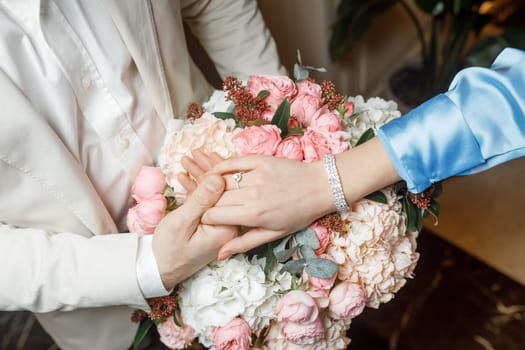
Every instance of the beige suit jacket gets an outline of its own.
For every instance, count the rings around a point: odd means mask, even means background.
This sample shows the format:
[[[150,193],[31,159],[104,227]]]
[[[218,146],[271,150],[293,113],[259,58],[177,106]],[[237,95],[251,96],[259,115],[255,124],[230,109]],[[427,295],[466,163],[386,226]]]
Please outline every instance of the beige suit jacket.
[[[0,71],[0,201],[0,307],[9,310],[24,309],[34,311],[42,324],[62,349],[126,349],[131,343],[137,327],[129,321],[133,307],[147,308],[136,280],[135,262],[138,237],[132,234],[103,235],[116,232],[116,226],[87,176],[60,139],[9,77]],[[278,61],[275,46],[253,1],[235,0],[127,0],[105,0],[104,3],[129,50],[141,75],[156,110],[164,122],[181,115],[188,102],[205,99],[212,90],[193,62],[187,50],[183,28],[183,19],[208,52],[222,76],[230,74],[242,77],[252,73],[285,73]]]

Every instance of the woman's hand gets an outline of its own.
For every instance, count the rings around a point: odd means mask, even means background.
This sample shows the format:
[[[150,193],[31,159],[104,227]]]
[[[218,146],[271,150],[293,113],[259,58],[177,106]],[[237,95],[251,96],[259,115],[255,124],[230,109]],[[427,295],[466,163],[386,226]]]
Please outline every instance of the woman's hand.
[[[215,206],[208,209],[202,218],[203,223],[214,225],[239,225],[253,228],[249,231],[225,244],[218,255],[221,260],[230,255],[246,251],[263,244],[278,239],[305,227],[320,217],[335,210],[327,182],[322,162],[307,163],[267,156],[253,156],[229,159],[221,162],[213,168],[212,172],[223,175],[226,181],[226,190]],[[193,160],[185,159],[184,166],[191,176],[197,178],[217,160],[204,160],[205,155],[197,150]],[[241,180],[237,183],[233,180],[233,173],[242,172]]]

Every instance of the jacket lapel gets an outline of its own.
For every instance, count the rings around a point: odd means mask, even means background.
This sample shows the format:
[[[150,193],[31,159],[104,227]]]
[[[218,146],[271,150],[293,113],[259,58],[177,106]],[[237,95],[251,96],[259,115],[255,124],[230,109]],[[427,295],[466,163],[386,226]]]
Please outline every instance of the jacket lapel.
[[[116,232],[116,226],[77,160],[70,154],[54,131],[32,107],[25,97],[5,74],[0,69],[0,104],[2,108],[0,115],[0,162],[8,169],[12,169],[26,176],[12,183],[2,183],[4,190],[8,192],[17,193],[17,188],[23,186],[25,181],[38,185],[39,191],[28,196],[5,196],[14,199],[9,205],[12,213],[16,213],[16,208],[26,211],[31,210],[34,203],[43,203],[42,208],[37,209],[61,217],[52,210],[62,212],[64,207],[80,221],[84,227],[75,228],[84,235]],[[8,218],[0,217],[0,221],[6,220],[10,223]],[[6,181],[12,181],[13,177],[9,177]],[[54,200],[46,200],[50,195]],[[18,193],[27,193],[21,190]],[[52,203],[56,203],[55,209]]]
[[[164,72],[155,22],[153,16],[153,10],[151,1],[147,0],[131,0],[127,1],[115,0],[104,0],[106,7],[112,18],[115,25],[119,31],[123,40],[127,46],[153,102],[155,108],[165,126],[167,126],[169,120],[172,119],[174,114],[170,100],[169,90]]]

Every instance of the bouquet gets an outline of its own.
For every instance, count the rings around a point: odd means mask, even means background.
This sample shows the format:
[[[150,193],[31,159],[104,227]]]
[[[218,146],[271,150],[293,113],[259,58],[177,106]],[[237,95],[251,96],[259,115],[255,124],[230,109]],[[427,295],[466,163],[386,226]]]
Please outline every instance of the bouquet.
[[[224,261],[214,261],[194,275],[181,283],[171,296],[152,300],[152,313],[136,312],[135,319],[145,319],[134,343],[138,344],[149,327],[156,325],[162,342],[172,349],[184,349],[196,340],[203,346],[219,350],[236,349],[346,349],[350,341],[347,334],[352,319],[360,314],[366,306],[376,308],[389,301],[413,274],[419,255],[416,251],[416,238],[422,226],[422,217],[427,214],[438,215],[439,206],[433,197],[438,188],[434,187],[418,195],[408,193],[404,185],[400,183],[372,194],[352,204],[350,212],[344,215],[334,214],[321,218],[306,228],[283,239]],[[218,153],[223,158],[245,155],[268,155],[306,162],[319,161],[326,154],[343,152],[372,138],[381,125],[400,116],[395,103],[378,98],[349,97],[338,94],[332,81],[324,81],[319,84],[307,75],[310,68],[297,64],[294,72],[295,80],[285,76],[252,76],[244,83],[233,77],[225,79],[223,91],[216,91],[204,105],[190,104],[186,120],[173,120],[159,158],[159,166],[143,168],[132,190],[137,205],[130,209],[128,220],[130,231],[151,233],[165,213],[184,203],[187,194],[175,177],[182,171],[181,159],[195,149]]]

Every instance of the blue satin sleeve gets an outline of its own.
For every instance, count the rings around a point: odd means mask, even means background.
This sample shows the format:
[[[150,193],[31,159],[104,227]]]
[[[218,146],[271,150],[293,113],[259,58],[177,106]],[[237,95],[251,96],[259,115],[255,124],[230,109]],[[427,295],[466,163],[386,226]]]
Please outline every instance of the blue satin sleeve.
[[[525,51],[514,49],[505,49],[496,59],[490,68],[473,67],[465,69],[458,73],[451,84],[449,91],[434,97],[403,116],[386,124],[378,130],[378,135],[386,149],[398,173],[407,183],[408,189],[415,193],[421,192],[434,183],[456,175],[466,175],[485,170],[502,163],[525,155]]]

